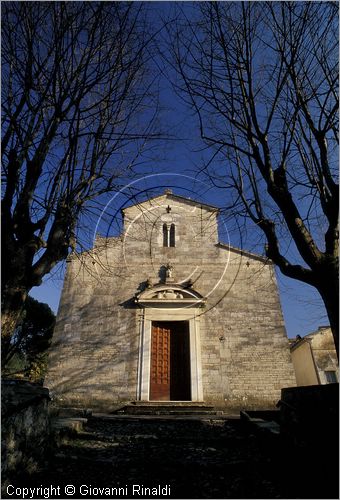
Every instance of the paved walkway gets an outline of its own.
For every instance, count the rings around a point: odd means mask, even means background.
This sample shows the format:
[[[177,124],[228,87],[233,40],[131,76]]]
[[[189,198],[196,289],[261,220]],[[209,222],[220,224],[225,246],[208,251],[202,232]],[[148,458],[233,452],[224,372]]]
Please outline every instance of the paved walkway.
[[[125,418],[106,418],[102,416],[90,419],[82,432],[70,439],[66,439],[52,458],[47,468],[28,479],[17,481],[16,486],[37,487],[59,487],[54,498],[248,498],[331,498],[327,496],[321,496],[318,487],[311,488],[307,482],[301,484],[300,474],[308,473],[304,465],[296,472],[296,457],[288,455],[279,437],[265,432],[258,434],[239,419],[212,418],[202,420],[195,418]],[[32,498],[44,497],[34,494]]]

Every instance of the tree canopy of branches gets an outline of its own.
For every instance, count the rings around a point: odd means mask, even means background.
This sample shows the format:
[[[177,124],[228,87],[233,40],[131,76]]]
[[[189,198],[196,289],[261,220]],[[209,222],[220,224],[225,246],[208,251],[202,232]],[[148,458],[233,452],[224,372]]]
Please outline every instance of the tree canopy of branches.
[[[11,364],[16,365],[15,374],[24,375],[34,382],[42,380],[46,369],[47,355],[47,350],[50,345],[56,318],[54,314],[48,305],[40,302],[28,296],[25,302],[21,317],[11,341],[11,345],[7,352],[7,357],[5,360],[6,374],[11,375],[13,371]],[[13,359],[14,363],[10,363]]]
[[[211,182],[229,191],[229,210],[233,215],[250,218],[266,237],[266,254],[279,268],[284,275],[299,280],[316,288],[323,299],[338,350],[338,93],[338,5],[327,2],[201,2],[196,20],[189,19],[185,9],[177,18],[176,28],[170,32],[176,70],[180,76],[179,92],[194,109],[198,117],[201,135],[206,144],[214,149],[214,159],[220,158],[221,162],[208,162],[205,171]],[[289,245],[295,249],[289,256],[286,251]]]
[[[79,244],[79,221],[89,210],[94,210],[102,196],[115,190],[119,179],[129,176],[146,142],[155,137],[155,96],[152,91],[154,76],[151,67],[153,34],[149,28],[143,3],[125,2],[5,2],[2,6],[2,154],[3,176],[2,225],[3,266],[2,271],[2,352],[5,360],[10,345],[10,341],[28,292],[32,287],[41,284],[42,279]]]

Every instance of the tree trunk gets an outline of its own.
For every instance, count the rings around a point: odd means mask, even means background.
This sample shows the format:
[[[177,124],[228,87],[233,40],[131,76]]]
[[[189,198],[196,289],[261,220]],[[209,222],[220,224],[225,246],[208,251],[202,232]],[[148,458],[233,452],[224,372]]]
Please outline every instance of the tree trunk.
[[[333,278],[328,279],[326,274],[322,279],[321,283],[317,287],[318,290],[323,300],[328,316],[333,336],[337,354],[339,360],[339,293],[339,287],[338,280]]]
[[[8,361],[8,355],[14,331],[21,317],[22,311],[29,291],[24,286],[15,284],[8,284],[2,294],[2,303],[1,326],[1,351],[2,367],[3,369]]]

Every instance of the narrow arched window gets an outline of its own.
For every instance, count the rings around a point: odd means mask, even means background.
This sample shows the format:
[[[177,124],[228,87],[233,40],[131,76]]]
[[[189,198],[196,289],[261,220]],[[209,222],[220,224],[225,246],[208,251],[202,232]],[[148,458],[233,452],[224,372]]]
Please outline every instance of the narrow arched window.
[[[170,247],[175,247],[175,224],[171,224],[170,229]]]
[[[163,247],[168,247],[168,232],[167,225],[165,222],[163,225]]]

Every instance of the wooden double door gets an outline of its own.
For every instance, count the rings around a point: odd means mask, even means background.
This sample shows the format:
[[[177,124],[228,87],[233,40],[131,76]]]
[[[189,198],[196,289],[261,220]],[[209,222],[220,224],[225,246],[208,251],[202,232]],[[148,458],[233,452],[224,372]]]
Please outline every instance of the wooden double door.
[[[191,401],[190,354],[189,327],[188,321],[172,321],[168,322],[152,322],[151,352],[150,394],[150,400],[159,401]]]

